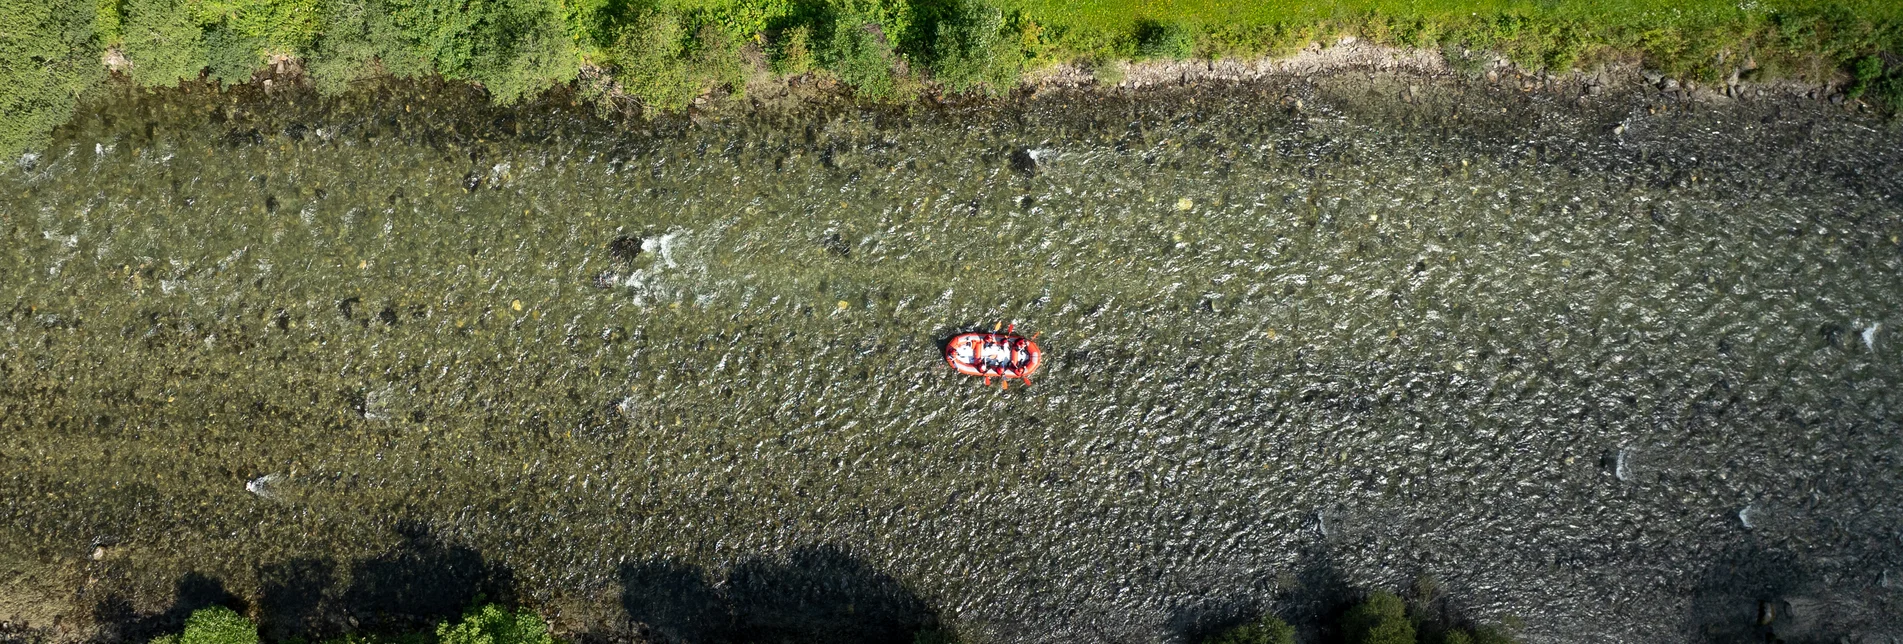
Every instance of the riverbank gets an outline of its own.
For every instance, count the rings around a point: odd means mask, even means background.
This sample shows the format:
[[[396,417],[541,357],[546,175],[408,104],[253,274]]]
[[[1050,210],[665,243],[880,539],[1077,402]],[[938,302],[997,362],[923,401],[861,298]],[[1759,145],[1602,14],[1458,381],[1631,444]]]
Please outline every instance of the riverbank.
[[[204,79],[224,84],[262,81],[259,72],[291,63],[328,94],[369,78],[437,75],[482,86],[490,99],[507,105],[570,84],[609,109],[670,114],[762,84],[796,85],[803,81],[840,89],[862,100],[905,103],[927,94],[997,95],[1014,91],[1023,78],[1087,77],[1108,86],[1199,66],[1237,69],[1308,56],[1311,48],[1352,40],[1440,56],[1443,66],[1466,73],[1483,73],[1501,59],[1526,72],[1560,76],[1612,66],[1648,69],[1683,86],[1730,88],[1742,82],[1796,82],[1883,107],[1903,95],[1903,12],[1895,3],[1854,0],[1759,2],[1560,2],[1505,6],[1477,1],[1432,5],[1352,0],[1327,5],[1266,3],[1094,4],[1087,8],[1038,0],[899,0],[786,3],[740,0],[637,5],[609,0],[563,3],[539,0],[473,5],[420,1],[352,0],[3,0],[0,11],[13,43],[0,53],[0,153],[10,156],[40,144],[111,73],[142,87],[161,87]]]

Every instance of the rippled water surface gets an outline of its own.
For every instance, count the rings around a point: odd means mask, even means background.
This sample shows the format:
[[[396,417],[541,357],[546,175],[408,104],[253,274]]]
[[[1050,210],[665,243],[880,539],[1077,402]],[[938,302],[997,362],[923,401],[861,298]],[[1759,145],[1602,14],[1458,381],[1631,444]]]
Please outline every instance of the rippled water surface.
[[[311,602],[375,601],[366,579],[411,563],[448,561],[546,606],[610,606],[575,620],[637,619],[698,638],[693,592],[755,602],[853,570],[844,612],[901,632],[916,610],[991,642],[1169,641],[1262,608],[1305,619],[1351,588],[1406,588],[1431,575],[1454,611],[1487,622],[1515,616],[1533,641],[1683,641],[1719,637],[1777,600],[1808,634],[1903,637],[1903,137],[1895,127],[1794,103],[1675,107],[1633,94],[1584,102],[1450,81],[1345,74],[1240,87],[1162,91],[1136,99],[1050,95],[1004,106],[889,112],[839,110],[640,127],[599,123],[565,104],[489,112],[451,90],[401,86],[343,101],[199,93],[114,98],[66,129],[59,146],[4,170],[0,192],[0,533],[16,556],[72,569],[80,602],[159,604],[188,572],[251,598],[300,575],[337,586]],[[953,333],[1003,322],[1037,333],[1050,358],[1031,387],[988,388],[943,366],[936,344]]]

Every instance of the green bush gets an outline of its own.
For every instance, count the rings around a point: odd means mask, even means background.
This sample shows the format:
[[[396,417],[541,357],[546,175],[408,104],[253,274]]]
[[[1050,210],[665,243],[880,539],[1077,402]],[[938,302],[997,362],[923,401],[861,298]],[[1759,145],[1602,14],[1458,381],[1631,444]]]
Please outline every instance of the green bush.
[[[786,30],[776,44],[773,60],[773,71],[778,74],[789,76],[803,74],[812,70],[815,65],[811,39],[811,28],[802,25]]]
[[[1366,601],[1352,608],[1342,618],[1343,631],[1349,644],[1413,644],[1416,640],[1416,629],[1406,616],[1405,603],[1398,597],[1390,593],[1377,592]]]
[[[494,604],[490,604],[466,613],[461,622],[453,625],[446,622],[438,627],[437,632],[440,644],[554,644],[556,640],[549,634],[547,622],[534,612],[523,610],[511,613]],[[198,644],[191,642],[183,642],[180,644]]]
[[[736,93],[743,91],[747,73],[747,64],[741,53],[743,45],[733,33],[713,23],[705,23],[698,29],[692,43],[693,50],[690,56],[691,75],[699,87],[714,86]]]
[[[128,73],[135,83],[147,87],[175,85],[182,81],[196,79],[209,64],[202,27],[192,18],[182,0],[126,0],[122,47],[125,56],[130,64]]]
[[[946,14],[939,18],[935,30],[932,67],[935,77],[955,92],[975,91],[998,93],[1016,83],[1025,61],[1020,43],[1009,37],[1003,12],[984,0],[956,0],[948,5]]]
[[[95,7],[85,0],[0,0],[0,69],[0,162],[10,163],[23,152],[43,145],[52,130],[69,119],[78,100],[104,77],[99,44],[94,35]]]
[[[837,6],[830,22],[831,28],[820,51],[819,62],[842,81],[853,88],[858,95],[874,99],[894,98],[898,86],[893,70],[897,55],[887,31],[897,32],[876,5],[847,0]]]
[[[1136,33],[1136,51],[1138,59],[1186,59],[1194,54],[1195,38],[1194,32],[1187,26],[1180,22],[1167,22],[1145,21],[1138,25]]]
[[[1515,644],[1516,640],[1497,629],[1486,626],[1472,630],[1460,629],[1452,629],[1442,633],[1437,640],[1439,644]]]
[[[258,644],[259,640],[257,626],[247,618],[228,608],[220,606],[215,606],[197,610],[189,616],[182,635],[168,635],[153,640],[152,644]]]
[[[1256,620],[1237,626],[1205,640],[1205,644],[1295,644],[1294,629],[1284,621],[1272,615],[1264,615]]]
[[[259,51],[265,46],[261,39],[244,36],[220,25],[204,31],[204,45],[207,57],[208,71],[211,78],[225,84],[237,84],[249,81],[263,59]]]
[[[333,0],[324,21],[324,35],[316,41],[307,60],[307,70],[318,90],[330,94],[341,92],[353,82],[380,74],[403,78],[418,76],[431,72],[431,63],[411,47],[393,21],[383,0]]]
[[[676,111],[685,108],[698,92],[682,54],[684,54],[683,32],[678,20],[673,14],[652,12],[638,18],[623,28],[610,50],[622,90],[641,102],[645,109],[661,111]]]
[[[1848,97],[1854,99],[1860,97],[1880,80],[1883,75],[1883,62],[1879,57],[1872,55],[1860,58],[1852,66],[1853,81],[1847,91]]]
[[[472,78],[484,84],[494,102],[507,105],[538,95],[552,88],[573,82],[578,76],[580,68],[579,51],[560,25],[551,20],[538,20],[520,35],[508,57],[499,68],[482,70]]]
[[[392,24],[443,77],[482,83],[497,103],[508,104],[577,78],[580,62],[579,53],[551,0],[387,0]]]
[[[191,0],[188,4],[195,19],[202,25],[214,25],[229,30],[235,38],[254,44],[252,54],[277,53],[290,54],[301,53],[316,37],[322,12],[321,0]]]

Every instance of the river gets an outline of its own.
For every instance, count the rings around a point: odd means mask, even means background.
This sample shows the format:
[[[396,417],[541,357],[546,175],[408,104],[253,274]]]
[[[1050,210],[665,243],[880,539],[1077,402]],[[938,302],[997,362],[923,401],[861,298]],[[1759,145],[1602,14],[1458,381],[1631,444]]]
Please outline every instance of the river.
[[[1344,72],[1119,95],[1055,92],[990,104],[905,109],[793,108],[640,124],[604,121],[560,96],[516,110],[485,107],[464,88],[399,83],[329,100],[296,90],[121,92],[95,102],[46,149],[0,171],[0,537],[0,555],[78,588],[72,601],[104,621],[153,619],[179,594],[231,593],[260,607],[270,635],[431,618],[483,592],[540,606],[576,629],[705,639],[901,640],[927,622],[992,642],[1175,641],[1266,609],[1311,629],[1353,591],[1438,587],[1437,610],[1484,622],[1513,621],[1529,641],[1709,641],[1751,634],[1766,604],[1788,637],[1903,637],[1903,131],[1813,100],[1680,101],[1631,88],[1590,96],[1453,78]],[[1030,386],[988,387],[944,367],[937,344],[956,332],[1014,323],[1050,353]]]

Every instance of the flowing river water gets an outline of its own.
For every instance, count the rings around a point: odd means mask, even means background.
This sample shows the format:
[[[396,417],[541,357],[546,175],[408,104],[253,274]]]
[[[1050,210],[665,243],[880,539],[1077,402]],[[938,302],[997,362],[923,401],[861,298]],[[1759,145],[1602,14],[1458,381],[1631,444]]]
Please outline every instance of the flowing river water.
[[[153,620],[176,596],[230,593],[264,612],[267,633],[333,632],[343,624],[453,611],[479,591],[545,607],[563,623],[692,641],[901,641],[931,621],[990,642],[1174,641],[1267,609],[1312,630],[1353,591],[1437,586],[1447,615],[1516,623],[1529,641],[1706,641],[1748,636],[1768,607],[1780,632],[1802,637],[1903,638],[1903,132],[1806,100],[1682,103],[1633,89],[1593,97],[1456,79],[1346,72],[1120,96],[1056,93],[997,104],[904,111],[816,108],[639,126],[604,122],[559,98],[517,110],[489,108],[458,88],[398,84],[335,100],[247,89],[118,95],[95,103],[47,150],[0,173],[0,557],[72,588],[59,596],[106,619]],[[1001,323],[1039,334],[1049,360],[1030,385],[1000,390],[946,369],[938,345],[951,334]]]

